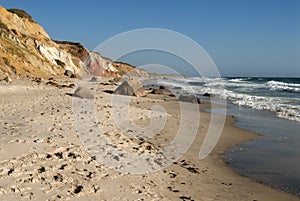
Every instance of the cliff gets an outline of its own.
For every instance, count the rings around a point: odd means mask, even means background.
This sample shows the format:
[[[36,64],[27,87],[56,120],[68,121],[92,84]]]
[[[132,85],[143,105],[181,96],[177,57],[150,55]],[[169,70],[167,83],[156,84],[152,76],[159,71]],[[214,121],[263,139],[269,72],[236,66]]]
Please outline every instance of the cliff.
[[[30,76],[47,78],[48,77],[62,77],[67,69],[75,74],[91,73],[100,76],[108,76],[119,77],[133,70],[134,71],[139,72],[139,70],[128,64],[120,64],[103,57],[98,53],[92,52],[87,49],[79,43],[64,41],[60,41],[52,40],[42,26],[33,20],[31,16],[24,11],[16,9],[6,9],[0,6],[0,79],[8,75],[15,77],[23,77]],[[140,73],[144,75],[146,73]]]

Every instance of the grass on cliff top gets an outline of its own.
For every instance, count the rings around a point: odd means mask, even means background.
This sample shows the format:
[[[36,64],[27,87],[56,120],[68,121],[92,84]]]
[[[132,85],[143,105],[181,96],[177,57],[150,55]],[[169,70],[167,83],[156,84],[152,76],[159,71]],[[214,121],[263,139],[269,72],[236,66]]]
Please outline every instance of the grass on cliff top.
[[[79,47],[83,47],[83,45],[81,43],[77,42],[65,41],[61,41],[53,39],[52,40],[52,41],[58,44],[62,44],[73,45]]]
[[[27,18],[29,21],[34,22],[35,22],[32,17],[32,16],[27,13],[27,12],[23,10],[17,9],[11,8],[13,9],[8,9],[6,10],[17,15],[21,18]]]

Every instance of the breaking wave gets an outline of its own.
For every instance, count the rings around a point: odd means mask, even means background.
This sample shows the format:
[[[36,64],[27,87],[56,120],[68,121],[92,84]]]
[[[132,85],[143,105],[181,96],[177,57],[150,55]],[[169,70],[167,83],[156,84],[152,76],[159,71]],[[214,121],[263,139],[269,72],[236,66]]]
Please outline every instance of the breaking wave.
[[[171,78],[169,79],[164,79],[158,80],[158,83],[164,85],[168,86],[174,89],[178,88],[185,93],[202,94],[208,93],[214,95],[219,98],[226,99],[234,104],[241,106],[244,106],[260,110],[267,110],[275,113],[278,117],[300,122],[300,79],[293,78],[293,79],[282,78],[282,80],[279,78],[206,78]],[[287,80],[291,82],[285,82],[284,80]]]

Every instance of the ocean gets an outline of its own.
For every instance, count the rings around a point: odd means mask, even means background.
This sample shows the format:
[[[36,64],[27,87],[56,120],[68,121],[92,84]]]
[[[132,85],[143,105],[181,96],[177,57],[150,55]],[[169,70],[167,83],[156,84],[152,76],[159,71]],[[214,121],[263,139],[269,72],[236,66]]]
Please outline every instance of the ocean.
[[[249,107],[260,110],[265,110],[273,112],[279,117],[300,122],[300,78],[213,78],[201,78],[196,77],[192,78],[177,78],[158,80],[158,84],[162,84],[171,87],[181,87],[181,90],[187,93],[190,93],[202,95],[206,93],[211,94],[228,101],[236,105]]]
[[[224,156],[224,161],[238,173],[255,181],[284,191],[293,195],[300,196],[300,96],[300,78],[281,78],[237,77],[215,78],[185,77],[167,77],[150,80],[149,85],[153,84],[167,86],[175,93],[192,94],[196,95],[205,100],[209,101],[210,99],[202,95],[211,95],[221,100],[226,100],[228,109],[215,110],[215,112],[234,116],[237,120],[235,126],[261,134],[260,138],[239,145],[228,150]]]

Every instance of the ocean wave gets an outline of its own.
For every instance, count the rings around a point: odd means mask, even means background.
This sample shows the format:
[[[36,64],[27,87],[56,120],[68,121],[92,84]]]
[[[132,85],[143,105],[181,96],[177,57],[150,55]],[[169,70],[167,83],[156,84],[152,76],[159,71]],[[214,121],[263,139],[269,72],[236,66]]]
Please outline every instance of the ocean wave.
[[[270,90],[275,91],[281,91],[294,92],[298,92],[296,93],[300,92],[300,84],[290,83],[281,82],[277,81],[270,81],[266,83],[266,85]]]
[[[231,79],[227,80],[230,82],[234,82],[239,83],[244,82],[248,80],[248,78],[233,78],[235,79]]]
[[[204,83],[221,82],[225,82],[226,80],[225,78],[221,78],[219,77],[215,78],[203,77],[191,77],[187,78],[172,78],[171,80],[178,82],[189,83]]]
[[[251,96],[249,95],[243,94],[239,94],[237,95],[229,95],[229,99],[231,99],[233,104],[236,104],[240,106],[244,106],[259,110],[265,110],[270,111],[275,113],[278,117],[286,119],[300,122],[300,106],[293,105],[284,103],[286,102],[290,102],[288,99],[284,99],[276,97]]]
[[[207,93],[212,94],[219,98],[223,99],[228,100],[234,104],[260,110],[267,110],[275,113],[278,117],[282,118],[296,121],[300,122],[300,102],[299,98],[292,97],[280,97],[270,96],[270,94],[265,94],[265,92],[259,94],[247,94],[246,92],[251,89],[266,90],[270,89],[271,85],[275,89],[274,87],[277,87],[276,90],[283,90],[282,86],[285,87],[284,90],[291,90],[288,88],[292,88],[293,92],[299,90],[298,85],[300,86],[300,84],[294,84],[281,82],[271,81],[266,82],[262,83],[256,83],[247,81],[239,82],[239,81],[235,83],[228,80],[220,79],[203,79],[191,78],[193,79],[169,80],[162,80],[158,83],[171,87],[180,87],[184,93],[193,94],[203,94]],[[196,84],[200,82],[204,84]]]

